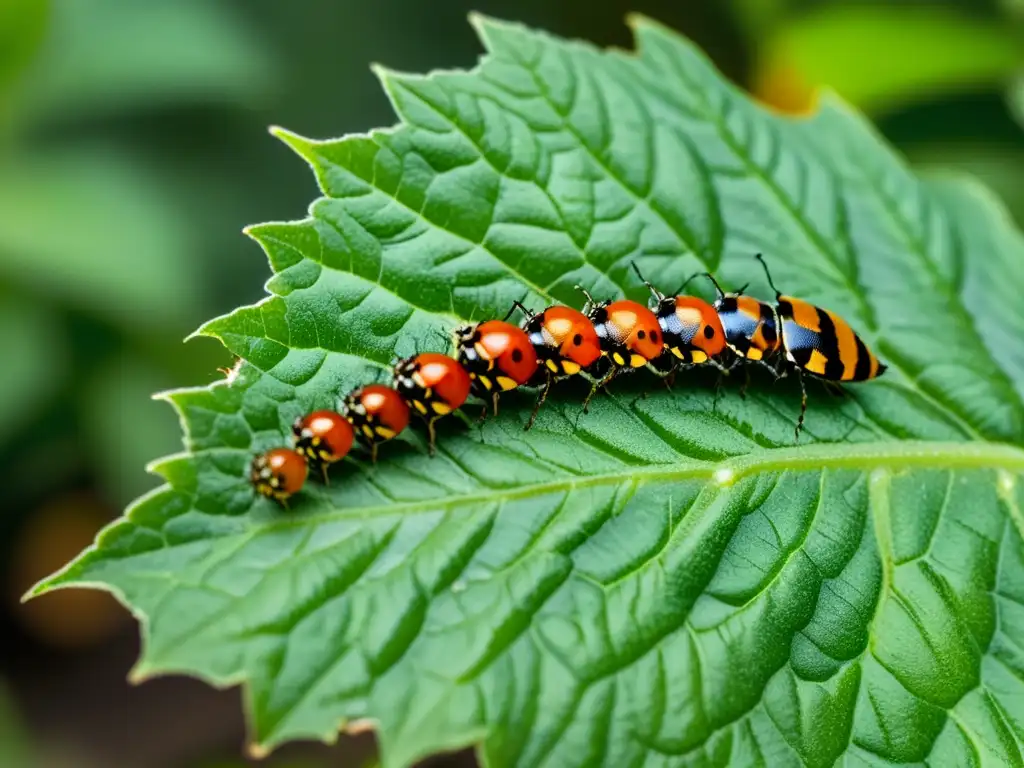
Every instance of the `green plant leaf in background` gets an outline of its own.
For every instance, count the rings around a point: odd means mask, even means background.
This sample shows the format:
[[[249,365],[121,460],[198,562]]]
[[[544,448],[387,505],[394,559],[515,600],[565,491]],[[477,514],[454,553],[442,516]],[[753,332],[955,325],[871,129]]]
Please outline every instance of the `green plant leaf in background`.
[[[909,103],[985,85],[997,87],[1024,64],[1021,30],[1004,18],[987,19],[935,5],[829,3],[776,26],[775,31],[759,43],[758,62],[753,90],[758,97],[783,109],[800,111],[819,85],[827,85],[853,104],[876,115]]]
[[[6,96],[5,92],[10,83],[28,62],[36,51],[43,37],[50,10],[48,0],[6,0],[0,7],[0,95]],[[0,117],[5,117],[6,105],[0,100]]]
[[[53,20],[38,67],[32,68],[21,91],[18,113],[22,121],[35,122],[101,117],[187,101],[251,105],[261,97],[275,80],[270,55],[246,29],[236,13],[219,0],[178,0],[172,3],[139,3],[132,0],[66,0],[54,8]]]
[[[1024,70],[1013,79],[1007,95],[1008,101],[1011,113],[1024,130]]]
[[[0,359],[7,361],[0,379],[0,445],[7,441],[17,429],[24,427],[54,392],[66,371],[66,340],[59,324],[43,307],[36,306],[31,302],[0,292],[0,324],[5,330],[0,337]]]
[[[27,731],[15,706],[6,684],[0,686],[0,764],[8,766],[20,766],[27,768],[37,765],[37,757],[33,752]]]
[[[936,759],[945,764],[1021,764],[1024,735],[1024,548],[1024,242],[990,194],[970,183],[921,182],[846,107],[829,100],[811,120],[792,121],[767,114],[729,86],[691,44],[648,20],[635,20],[639,54],[600,51],[508,24],[476,19],[488,53],[478,70],[420,77],[380,73],[403,123],[394,129],[320,143],[277,131],[313,167],[323,192],[305,220],[252,227],[274,270],[269,298],[204,327],[247,362],[224,383],[168,394],[186,428],[186,451],[152,466],[168,483],[139,501],[80,558],[34,591],[78,585],[110,589],[143,620],[145,645],[133,679],[169,672],[195,674],[216,685],[244,684],[255,755],[297,738],[335,739],[339,728],[378,725],[384,766],[404,766],[429,753],[476,743],[486,765],[875,765]],[[758,380],[745,401],[731,388],[713,410],[712,378],[687,375],[671,392],[636,375],[580,416],[580,388],[563,387],[529,433],[522,430],[532,399],[508,397],[501,416],[473,429],[449,419],[435,460],[413,430],[388,446],[376,469],[360,458],[343,462],[328,488],[313,483],[288,512],[254,498],[244,473],[253,452],[284,443],[293,418],[363,381],[384,378],[392,355],[438,347],[436,331],[469,317],[502,316],[511,301],[580,303],[575,282],[602,296],[645,296],[628,267],[633,259],[667,291],[697,268],[713,269],[724,282],[767,289],[750,255],[766,252],[780,285],[847,316],[892,369],[839,400],[813,388],[805,441],[793,446],[796,386]]]
[[[177,225],[176,212],[148,172],[147,165],[99,148],[88,151],[72,150],[31,153],[0,163],[0,251],[0,280],[53,297],[131,329],[178,327],[200,307],[203,287],[195,264],[181,260],[189,245],[188,233]]]

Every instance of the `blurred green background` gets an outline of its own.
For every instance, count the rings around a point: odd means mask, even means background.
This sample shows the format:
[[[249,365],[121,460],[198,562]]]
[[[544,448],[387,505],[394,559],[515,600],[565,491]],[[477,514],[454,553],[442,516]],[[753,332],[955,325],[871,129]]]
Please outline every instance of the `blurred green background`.
[[[98,593],[62,592],[21,607],[17,599],[28,586],[69,559],[132,498],[154,485],[143,464],[180,448],[180,429],[170,408],[149,398],[155,390],[213,382],[232,359],[211,340],[181,341],[204,320],[260,298],[269,272],[259,249],[240,234],[246,223],[301,217],[317,192],[308,169],[265,131],[273,123],[319,138],[391,124],[395,119],[368,66],[373,60],[407,71],[472,65],[481,50],[464,16],[473,9],[607,45],[631,45],[623,18],[628,11],[648,13],[699,42],[729,77],[778,110],[799,114],[812,108],[816,87],[826,83],[868,113],[882,132],[921,169],[963,169],[981,178],[1002,196],[1019,223],[1024,217],[1024,0],[893,1],[876,3],[832,0],[478,0],[378,0],[370,4],[341,0],[0,0],[0,418],[1,548],[5,567],[0,686],[0,766],[208,767],[246,765],[238,691],[216,692],[191,679],[160,679],[133,689],[124,679],[138,651],[137,626],[111,599]],[[283,766],[369,765],[374,758],[371,736],[334,746],[291,745],[263,764]],[[472,764],[470,755],[435,759],[434,764]]]

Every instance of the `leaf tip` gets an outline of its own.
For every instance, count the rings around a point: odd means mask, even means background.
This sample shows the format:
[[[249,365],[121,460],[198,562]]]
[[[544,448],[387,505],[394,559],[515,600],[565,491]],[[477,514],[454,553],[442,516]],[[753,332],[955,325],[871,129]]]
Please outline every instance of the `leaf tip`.
[[[89,550],[88,549],[55,572],[45,577],[29,588],[19,599],[19,604],[25,604],[31,600],[57,590],[71,586],[87,586],[82,584],[75,584],[69,575],[72,570]],[[106,589],[105,585],[94,585],[100,589]]]
[[[207,324],[204,324],[183,338],[182,343],[186,343],[200,337],[208,336],[208,334],[204,332]]]
[[[371,72],[378,80],[385,91],[390,94],[395,81],[399,76],[398,72],[378,62],[372,62],[369,66]]]
[[[316,142],[280,126],[273,125],[268,128],[268,132],[287,146],[308,162],[312,162],[315,153],[314,148]],[[250,226],[245,229],[251,229]]]
[[[19,604],[25,604],[31,600],[50,591],[52,587],[51,583],[55,576],[48,576],[28,589],[28,590],[19,597]]]
[[[348,721],[344,724],[341,729],[343,733],[349,736],[357,736],[365,733],[377,731],[379,727],[379,723],[376,719],[370,718],[359,718]]]
[[[138,686],[152,678],[152,674],[141,662],[130,670],[126,678],[128,683],[133,686]]]
[[[271,751],[270,748],[265,745],[253,742],[246,746],[245,750],[249,757],[256,760],[261,760],[267,757]]]
[[[523,25],[492,17],[477,11],[470,11],[467,16],[470,25],[476,32],[485,49],[491,51],[496,46],[497,40],[503,32],[521,31],[524,29]]]
[[[481,12],[476,10],[470,10],[467,15],[468,22],[473,29],[477,31],[483,39],[487,25],[495,20]]]
[[[630,11],[625,16],[625,22],[628,28],[635,30],[643,28],[658,28],[662,26],[660,23],[643,13],[635,11]]]

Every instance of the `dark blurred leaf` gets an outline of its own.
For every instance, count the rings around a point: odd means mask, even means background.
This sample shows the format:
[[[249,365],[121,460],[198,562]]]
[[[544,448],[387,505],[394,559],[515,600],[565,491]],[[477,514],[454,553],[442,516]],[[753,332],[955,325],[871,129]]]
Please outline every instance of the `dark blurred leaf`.
[[[24,426],[63,384],[68,356],[61,328],[49,311],[26,300],[0,292],[0,359],[0,431],[0,446],[18,429]]]
[[[159,456],[181,449],[180,426],[163,404],[152,399],[151,392],[167,388],[168,383],[161,373],[141,362],[137,357],[126,355],[113,360],[94,372],[81,390],[82,436],[89,456],[110,502],[123,504],[153,487],[152,476],[144,472],[138,461],[138,456]]]
[[[31,70],[19,106],[21,119],[30,121],[79,119],[186,101],[201,101],[249,103],[265,92],[275,78],[268,50],[250,33],[232,8],[217,0],[144,1],[132,0],[58,0],[54,6],[52,27],[36,67]]]
[[[67,300],[132,330],[159,327],[178,328],[184,333],[194,322],[202,288],[192,254],[193,244],[166,195],[145,167],[120,155],[82,147],[80,151],[21,156],[0,164],[0,280]]]
[[[892,4],[886,5],[832,4],[792,20],[767,39],[759,54],[752,86],[756,96],[770,104],[789,110],[804,108],[818,85],[827,85],[861,108],[877,113],[911,102],[950,92],[982,86],[995,87],[1024,62],[1019,32],[1003,19],[981,19],[941,7]]]
[[[42,40],[50,10],[50,0],[1,0],[0,5],[0,96],[5,91],[10,82],[29,61]],[[0,117],[5,117],[6,105],[0,100]]]
[[[999,0],[999,4],[1010,17],[1013,21],[1020,21],[1024,20],[1024,0]]]
[[[1024,694],[1024,651],[1015,639],[1024,624],[1024,450],[1024,241],[985,191],[968,184],[921,183],[849,108],[829,100],[812,120],[788,120],[767,114],[726,83],[691,44],[655,24],[638,19],[639,54],[605,53],[502,22],[478,22],[489,53],[479,69],[421,77],[382,73],[402,123],[393,129],[320,142],[278,132],[313,167],[323,193],[305,220],[252,227],[274,267],[267,298],[204,326],[247,361],[228,382],[168,394],[183,419],[188,450],[154,466],[169,484],[139,501],[78,560],[38,589],[103,584],[145,618],[143,653],[134,676],[186,671],[220,685],[245,683],[256,755],[291,738],[336,739],[339,727],[379,726],[384,766],[404,766],[431,752],[476,744],[490,766],[809,765],[881,760],[1013,763],[1024,731],[1015,717]],[[701,267],[734,284],[754,278],[753,293],[771,296],[750,257],[755,248],[770,254],[778,283],[847,317],[892,366],[887,376],[835,401],[817,392],[804,440],[792,445],[798,391],[783,384],[721,399],[694,374],[672,391],[634,376],[582,416],[571,386],[559,391],[530,432],[522,431],[531,398],[508,397],[501,415],[471,430],[450,419],[434,459],[413,428],[388,445],[375,468],[359,453],[336,469],[330,487],[312,482],[287,511],[254,496],[245,473],[253,452],[286,443],[293,418],[386,371],[392,356],[440,346],[433,332],[469,318],[503,315],[511,301],[580,303],[576,282],[603,296],[648,297],[628,267],[633,259],[667,288]]]
[[[1010,111],[1021,127],[1024,131],[1024,74],[1018,74],[1013,80],[1008,90],[1007,97]]]
[[[38,765],[30,742],[29,735],[21,719],[6,683],[0,680],[0,766],[15,768],[33,768]]]
[[[756,46],[785,18],[786,13],[793,4],[793,0],[730,0],[729,4],[734,18],[746,36],[749,43]]]

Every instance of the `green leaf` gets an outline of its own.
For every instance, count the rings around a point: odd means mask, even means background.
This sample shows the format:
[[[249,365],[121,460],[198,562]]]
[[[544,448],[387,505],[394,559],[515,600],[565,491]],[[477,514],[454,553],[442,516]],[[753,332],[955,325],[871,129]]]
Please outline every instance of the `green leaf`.
[[[34,122],[99,117],[180,102],[228,102],[250,105],[275,82],[269,54],[232,9],[218,0],[180,0],[158,3],[139,3],[132,0],[78,0],[54,5],[51,29],[39,60],[27,79],[18,108],[23,121]]]
[[[949,765],[1020,764],[1024,730],[1024,516],[1024,242],[996,201],[974,183],[917,180],[858,116],[831,99],[813,119],[793,121],[767,114],[726,83],[691,44],[649,21],[635,19],[639,54],[600,51],[505,23],[476,19],[488,54],[477,70],[420,77],[380,72],[403,123],[393,129],[322,142],[275,132],[312,165],[324,193],[305,220],[252,227],[274,270],[267,299],[204,327],[246,362],[223,383],[168,394],[186,428],[186,451],[152,466],[168,483],[136,503],[89,551],[34,592],[81,584],[111,590],[142,619],[146,644],[132,679],[182,671],[223,686],[244,683],[255,755],[293,738],[335,740],[338,730],[378,726],[384,766],[404,766],[432,752],[477,744],[485,765],[873,765],[937,760]],[[601,296],[646,294],[629,269],[631,259],[668,290],[697,268],[770,296],[751,254],[766,252],[780,285],[846,316],[892,368],[838,399],[813,386],[806,435],[792,444],[800,393],[792,381],[773,385],[757,376],[745,401],[731,385],[713,409],[713,376],[683,375],[673,391],[636,374],[580,415],[582,384],[562,386],[530,432],[523,431],[532,396],[507,396],[501,417],[472,428],[448,418],[436,458],[427,458],[420,430],[403,432],[373,469],[362,454],[335,470],[329,488],[313,482],[287,512],[255,498],[244,477],[252,452],[283,444],[293,418],[366,380],[384,378],[391,356],[440,347],[436,332],[469,317],[502,316],[512,300],[580,302],[575,282]]]
[[[836,4],[828,5],[789,22],[768,38],[759,54],[756,91],[763,98],[773,103],[787,98],[800,81],[806,89],[825,84],[856,105],[875,114],[938,95],[989,86],[995,89],[1024,62],[1021,32],[1003,18],[989,20],[935,5],[879,4]]]

